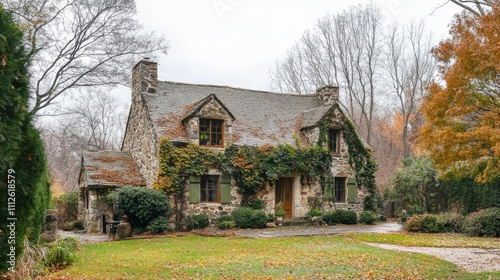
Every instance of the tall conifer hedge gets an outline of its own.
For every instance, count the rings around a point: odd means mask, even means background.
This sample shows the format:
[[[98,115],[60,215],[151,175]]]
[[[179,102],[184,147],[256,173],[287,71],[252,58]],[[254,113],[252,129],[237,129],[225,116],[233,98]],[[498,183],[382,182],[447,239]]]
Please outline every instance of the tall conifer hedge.
[[[10,14],[0,5],[0,253],[0,274],[8,270],[10,266],[8,255],[14,247],[16,261],[22,252],[25,237],[29,238],[31,242],[37,243],[45,220],[45,211],[50,201],[50,187],[43,145],[38,132],[33,125],[31,116],[27,112],[29,93],[28,60],[23,47],[23,35],[18,26],[14,23]],[[9,210],[8,206],[9,197],[11,203]],[[7,227],[13,223],[16,227]]]

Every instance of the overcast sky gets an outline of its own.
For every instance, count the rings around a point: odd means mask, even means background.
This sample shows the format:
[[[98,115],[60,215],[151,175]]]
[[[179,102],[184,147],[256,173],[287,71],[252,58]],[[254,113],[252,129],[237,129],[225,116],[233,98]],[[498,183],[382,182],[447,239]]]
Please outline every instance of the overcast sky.
[[[261,90],[270,90],[268,72],[278,58],[282,58],[287,51],[306,29],[313,28],[317,21],[328,13],[339,13],[351,5],[366,4],[371,1],[355,0],[348,1],[314,0],[169,0],[159,1],[147,0],[137,0],[138,18],[146,30],[153,30],[158,34],[165,35],[170,42],[171,48],[168,55],[159,58],[159,79],[180,82],[224,85]],[[447,0],[382,0],[373,2],[378,5],[388,22],[395,21],[402,23],[411,19],[425,19],[428,27],[433,30],[437,41],[447,35],[448,27],[454,13],[461,10],[450,3],[436,10],[438,6],[444,4]]]

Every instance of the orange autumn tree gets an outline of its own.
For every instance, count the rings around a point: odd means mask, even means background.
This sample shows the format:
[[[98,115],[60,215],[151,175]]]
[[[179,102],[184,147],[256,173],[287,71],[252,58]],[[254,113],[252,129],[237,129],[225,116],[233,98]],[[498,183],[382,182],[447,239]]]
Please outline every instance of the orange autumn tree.
[[[439,70],[443,81],[434,81],[430,87],[430,94],[425,98],[422,109],[427,122],[421,132],[420,144],[429,152],[438,166],[442,168],[452,167],[459,161],[470,161],[475,162],[486,159],[496,167],[500,166],[498,159],[500,155],[500,6],[494,6],[484,17],[476,17],[469,13],[464,13],[456,16],[450,31],[450,38],[440,43],[438,47],[433,50],[434,54],[440,65]]]

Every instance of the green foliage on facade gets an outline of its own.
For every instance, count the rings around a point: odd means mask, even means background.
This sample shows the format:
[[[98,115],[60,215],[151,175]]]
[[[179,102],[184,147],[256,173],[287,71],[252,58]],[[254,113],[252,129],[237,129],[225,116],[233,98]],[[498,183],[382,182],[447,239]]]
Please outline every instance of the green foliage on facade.
[[[306,148],[297,147],[287,144],[282,144],[278,146],[264,145],[259,147],[251,146],[236,147],[232,146],[220,152],[202,148],[194,144],[189,144],[184,147],[176,147],[168,138],[160,139],[159,152],[160,169],[154,184],[154,188],[162,190],[168,194],[180,194],[185,185],[185,181],[189,175],[201,176],[208,171],[209,166],[217,168],[223,172],[229,174],[235,178],[239,193],[246,199],[253,197],[264,186],[264,182],[277,180],[280,176],[287,176],[297,172],[303,176],[319,176],[328,172],[331,165],[331,155],[327,150],[317,145]]]
[[[45,210],[49,204],[50,196],[50,186],[43,143],[40,138],[39,133],[31,123],[31,117],[27,111],[27,104],[29,96],[29,83],[27,67],[28,61],[23,48],[22,33],[13,21],[10,14],[0,5],[0,142],[0,207],[0,253],[0,274],[8,269],[7,254],[11,252],[11,248],[15,248],[15,255],[17,260],[23,250],[24,239],[28,238],[33,243],[38,243],[39,236],[45,221]],[[8,228],[12,221],[7,221],[8,217],[15,218],[15,239],[9,239],[12,227]],[[15,207],[11,208],[9,213],[7,205],[8,196],[15,203]]]
[[[375,160],[368,149],[366,148],[357,132],[353,123],[348,118],[344,118],[342,129],[343,138],[347,144],[348,148],[349,160],[350,165],[356,170],[356,181],[358,188],[365,187],[369,192],[372,197],[376,197],[376,186],[375,173],[377,170],[377,164]],[[320,133],[318,141],[318,146],[323,146],[328,140],[328,131],[331,127],[325,122],[320,123]]]
[[[374,175],[377,170],[377,164],[375,160],[365,146],[357,133],[353,123],[350,120],[346,119],[345,123],[345,127],[343,131],[344,138],[348,146],[349,159],[349,163],[355,168],[357,185],[360,187],[365,186],[372,196],[375,195],[376,190],[376,184],[375,175]]]

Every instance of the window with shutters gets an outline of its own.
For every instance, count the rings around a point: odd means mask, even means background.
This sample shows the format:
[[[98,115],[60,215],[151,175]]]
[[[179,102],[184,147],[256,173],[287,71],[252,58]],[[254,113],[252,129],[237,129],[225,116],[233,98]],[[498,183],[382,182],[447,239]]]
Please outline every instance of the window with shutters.
[[[203,175],[205,176],[201,176],[200,189],[200,202],[219,202],[220,198],[219,193],[219,175]]]
[[[337,129],[330,129],[328,132],[328,147],[331,153],[339,153],[340,151],[340,131]]]
[[[325,177],[324,186],[324,192],[323,194],[325,198],[329,199],[333,199],[334,202],[343,203],[347,202],[346,201],[346,178],[340,177]]]
[[[231,177],[225,174],[220,175],[212,175],[194,176],[190,176],[189,201],[191,203],[201,203],[199,202],[208,203],[217,203],[226,204],[231,203]]]
[[[215,119],[199,119],[199,143],[201,146],[222,147],[224,146],[224,141],[223,143],[224,135],[224,121]]]
[[[335,177],[335,190],[334,188],[335,200],[337,202],[346,202],[346,178],[340,177]]]

